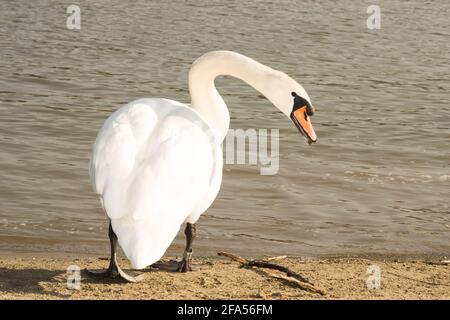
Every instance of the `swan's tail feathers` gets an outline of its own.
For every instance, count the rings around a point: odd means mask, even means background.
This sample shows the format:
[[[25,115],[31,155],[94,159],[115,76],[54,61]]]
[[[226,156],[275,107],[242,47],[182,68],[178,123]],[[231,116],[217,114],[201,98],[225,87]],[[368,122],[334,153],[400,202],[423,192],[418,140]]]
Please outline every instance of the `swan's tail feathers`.
[[[157,224],[153,223],[147,219],[133,220],[135,219],[111,219],[113,229],[117,236],[121,247],[134,269],[142,269],[160,260],[178,233],[181,223],[167,223],[161,224],[161,222]]]

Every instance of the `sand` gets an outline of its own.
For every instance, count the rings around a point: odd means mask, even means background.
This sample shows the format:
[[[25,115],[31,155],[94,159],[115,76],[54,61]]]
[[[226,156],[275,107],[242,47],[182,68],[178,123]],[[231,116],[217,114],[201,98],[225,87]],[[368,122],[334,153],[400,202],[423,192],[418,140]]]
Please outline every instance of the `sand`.
[[[195,258],[194,262],[203,265],[203,269],[187,273],[178,273],[150,270],[145,271],[146,277],[144,281],[139,283],[125,283],[116,279],[96,279],[81,271],[80,289],[71,290],[67,288],[67,266],[76,265],[81,268],[102,269],[108,264],[105,258],[39,257],[21,257],[16,258],[0,258],[0,299],[450,299],[450,266],[431,263],[425,259],[416,260],[387,257],[364,258],[358,257],[335,257],[302,259],[298,258],[287,258],[275,261],[311,279],[316,286],[326,290],[327,294],[323,296],[319,294],[300,289],[282,280],[271,278],[265,271],[258,269],[239,268],[239,264],[224,258]],[[377,266],[381,272],[381,287],[377,289],[367,289],[367,268],[372,265]],[[130,265],[123,259],[119,261],[126,269]]]

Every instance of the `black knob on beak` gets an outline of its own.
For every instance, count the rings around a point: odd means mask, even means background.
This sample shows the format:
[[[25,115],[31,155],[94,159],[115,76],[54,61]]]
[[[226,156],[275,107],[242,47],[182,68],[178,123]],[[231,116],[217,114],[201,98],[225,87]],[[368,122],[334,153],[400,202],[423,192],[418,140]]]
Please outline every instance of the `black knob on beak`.
[[[306,112],[308,116],[310,116],[314,115],[314,109],[310,103],[305,99],[301,97],[294,92],[291,93],[294,98],[294,102],[293,111],[304,106],[306,106]]]

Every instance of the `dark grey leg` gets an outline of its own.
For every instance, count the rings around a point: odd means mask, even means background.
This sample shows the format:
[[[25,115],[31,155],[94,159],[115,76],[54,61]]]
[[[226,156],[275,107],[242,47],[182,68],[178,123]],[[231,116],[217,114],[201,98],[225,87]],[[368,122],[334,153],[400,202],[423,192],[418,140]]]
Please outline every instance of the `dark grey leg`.
[[[186,245],[182,260],[179,264],[177,271],[182,272],[192,271],[191,265],[190,264],[193,251],[192,248],[192,244],[196,236],[196,225],[194,224],[188,223],[187,222],[186,227],[184,232],[186,237]]]
[[[110,263],[108,269],[104,271],[98,272],[86,270],[90,275],[97,276],[113,278],[120,277],[125,280],[129,282],[137,282],[143,279],[144,275],[139,275],[138,277],[134,277],[130,276],[123,271],[119,266],[117,260],[117,249],[118,241],[117,237],[112,228],[112,225],[110,221],[108,235],[109,235],[111,251]]]

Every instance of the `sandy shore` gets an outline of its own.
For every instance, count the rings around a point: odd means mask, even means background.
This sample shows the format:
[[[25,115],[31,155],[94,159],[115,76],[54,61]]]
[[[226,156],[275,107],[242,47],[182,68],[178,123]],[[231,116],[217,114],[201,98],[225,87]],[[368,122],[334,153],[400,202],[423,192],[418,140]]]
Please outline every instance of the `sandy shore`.
[[[93,278],[81,271],[81,288],[77,290],[67,290],[67,274],[66,270],[69,265],[77,265],[81,268],[102,269],[108,264],[104,258],[60,258],[24,257],[22,258],[0,258],[0,299],[450,299],[450,265],[433,264],[425,260],[397,259],[382,257],[368,259],[364,258],[336,257],[313,259],[286,258],[275,262],[286,266],[312,280],[316,286],[326,290],[326,296],[302,290],[284,281],[270,277],[264,270],[240,268],[238,263],[232,262],[225,258],[196,258],[193,262],[203,264],[203,269],[184,274],[150,270],[145,271],[146,277],[143,282],[132,284],[124,283],[119,280],[107,280]],[[368,275],[367,268],[371,265],[379,266],[381,273],[381,288],[369,290],[366,284]],[[127,260],[121,260],[122,265],[129,266]]]

